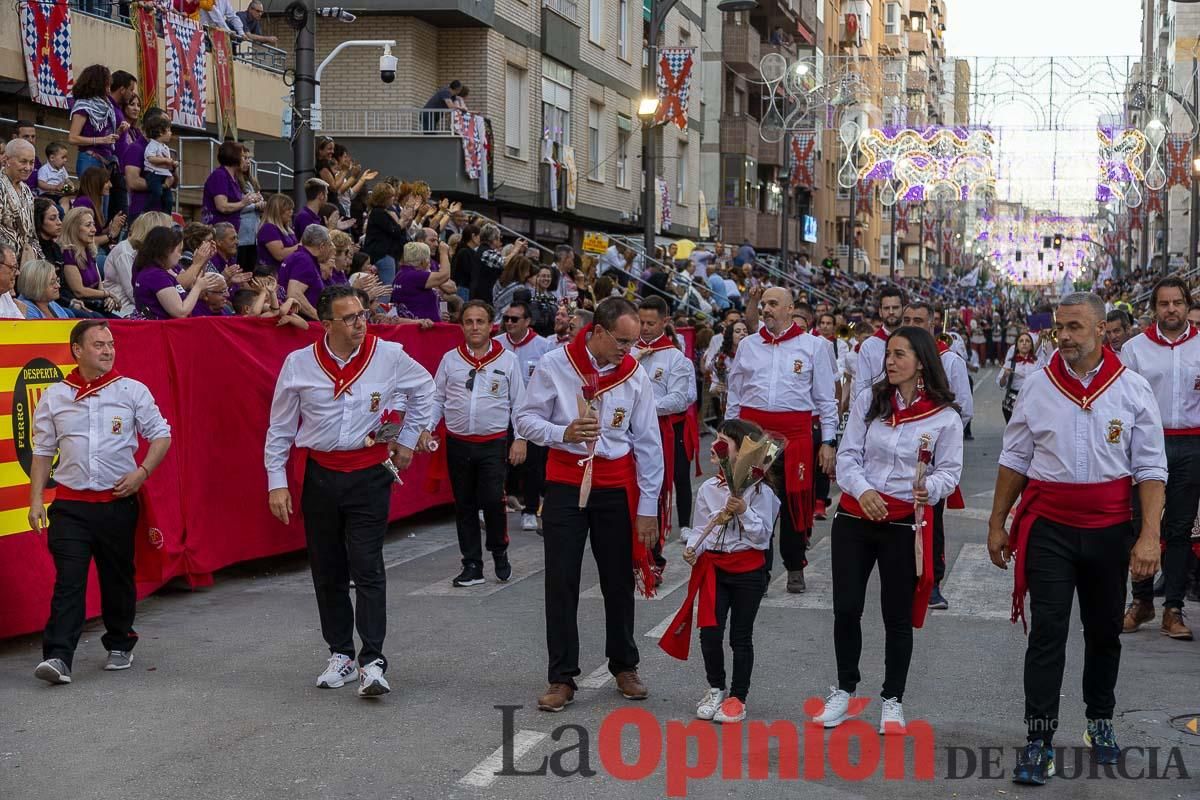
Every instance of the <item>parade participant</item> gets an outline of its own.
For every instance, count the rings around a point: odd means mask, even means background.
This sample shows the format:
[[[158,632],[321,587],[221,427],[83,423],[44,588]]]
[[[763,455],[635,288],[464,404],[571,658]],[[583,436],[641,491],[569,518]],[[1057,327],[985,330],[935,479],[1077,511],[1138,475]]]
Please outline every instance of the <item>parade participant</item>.
[[[830,534],[834,613],[834,643],[838,681],[814,721],[833,728],[853,714],[849,707],[860,679],[859,663],[862,647],[861,619],[869,576],[878,562],[882,613],[885,630],[885,671],[880,733],[903,733],[905,722],[902,703],[913,646],[913,627],[922,627],[932,585],[931,535],[926,515],[918,551],[915,530],[916,505],[931,506],[948,496],[958,484],[963,464],[962,424],[932,337],[923,327],[902,326],[886,342],[886,377],[854,400],[837,457],[837,482],[843,491]],[[917,480],[918,464],[923,462],[922,449],[931,454],[921,484]],[[922,553],[923,568],[918,576],[914,552]]]
[[[1073,597],[1077,591],[1086,646],[1083,690],[1087,720],[1085,739],[1098,763],[1115,764],[1120,756],[1112,723],[1121,646],[1120,637],[1127,571],[1136,580],[1154,575],[1159,561],[1159,527],[1167,473],[1161,419],[1149,385],[1144,378],[1123,366],[1115,353],[1103,346],[1105,309],[1098,295],[1072,292],[1062,299],[1054,317],[1059,347],[1046,368],[1029,376],[1018,398],[1003,439],[987,545],[992,562],[1003,570],[1015,554],[1012,620],[1024,619],[1024,594],[1030,592],[1031,623],[1025,657],[1024,680],[1027,744],[1018,756],[1014,782],[1042,785],[1054,772],[1052,739],[1059,726],[1058,709]],[[1140,536],[1133,542],[1131,484],[1137,483],[1143,514]],[[1018,495],[1021,499],[1009,534],[1004,525]]]
[[[553,344],[540,337],[531,329],[532,313],[528,304],[523,301],[517,301],[509,304],[503,312],[502,322],[505,333],[494,339],[517,357],[522,380],[527,387],[531,377],[544,354],[555,348]],[[546,467],[546,448],[530,440],[526,447],[526,458],[509,471],[507,485],[509,496],[521,496],[520,510],[523,531],[536,531],[538,527],[538,516],[542,501]]]
[[[1186,321],[1191,295],[1186,283],[1176,276],[1158,280],[1150,296],[1156,324],[1125,342],[1119,356],[1124,365],[1147,380],[1157,400],[1164,429],[1168,475],[1162,529],[1163,550],[1161,556],[1165,592],[1160,633],[1174,639],[1191,640],[1194,636],[1182,617],[1191,551],[1190,537],[1200,490],[1200,393],[1196,389],[1196,382],[1200,377],[1200,330]],[[1133,600],[1125,616],[1122,632],[1131,633],[1154,618],[1153,578],[1133,584]]]
[[[524,398],[525,385],[516,356],[490,337],[494,312],[488,304],[475,299],[464,304],[460,320],[466,341],[444,355],[434,378],[435,390],[430,430],[445,418],[447,434],[445,448],[449,477],[455,501],[455,516],[463,569],[451,583],[460,588],[484,583],[479,514],[482,510],[488,549],[492,555],[497,579],[506,583],[513,573],[508,557],[507,519],[503,496],[506,462],[516,465],[525,461],[527,443],[520,436],[506,447],[508,428],[515,410]]]
[[[913,301],[906,306],[902,315],[902,325],[922,328],[934,336],[936,348],[952,397],[963,423],[965,440],[965,431],[973,416],[973,393],[966,364],[960,356],[951,349],[948,343],[939,338],[933,327],[933,307],[924,301]],[[950,606],[940,591],[940,585],[945,575],[945,536],[944,511],[948,504],[951,509],[961,509],[965,507],[961,492],[956,485],[953,492],[933,504],[933,542],[934,586],[929,599],[930,609],[946,610]]]
[[[344,284],[323,289],[315,310],[326,335],[316,343],[293,352],[285,359],[274,391],[265,448],[270,512],[286,526],[294,513],[287,466],[290,447],[307,448],[308,454],[300,502],[323,636],[332,654],[316,685],[335,689],[358,676],[360,697],[376,697],[391,691],[384,676],[388,663],[382,649],[386,631],[386,583],[382,547],[387,528],[393,475],[382,463],[389,458],[399,471],[408,468],[415,449],[425,448],[433,389],[432,376],[396,343],[381,340],[366,331],[369,300],[364,292]],[[403,427],[396,442],[373,442],[373,435],[397,402],[404,403]],[[354,634],[356,628],[363,643],[355,664]],[[348,590],[351,579],[357,596],[352,606]],[[310,226],[305,235],[324,228]]]
[[[885,344],[888,336],[900,326],[904,301],[903,290],[894,286],[887,286],[879,292],[879,309],[882,325],[868,338],[859,345],[850,397],[851,402],[865,390],[869,390],[883,376],[884,370]]]
[[[1027,332],[1023,332],[1017,336],[1015,344],[1009,347],[1001,369],[997,374],[997,384],[1002,388],[1010,389],[1018,393],[1029,376],[1039,368],[1033,337]],[[1006,424],[1012,412],[1005,412]],[[1011,385],[1009,380],[1011,375]]]
[[[146,385],[118,374],[114,367],[116,349],[105,320],[82,320],[73,327],[68,341],[77,366],[65,379],[48,387],[37,404],[33,422],[33,457],[30,475],[29,528],[39,533],[47,529],[47,546],[54,560],[56,575],[49,617],[43,636],[43,661],[36,667],[35,676],[52,684],[70,684],[74,653],[84,626],[89,565],[94,558],[99,583],[105,632],[100,641],[108,653],[104,669],[112,671],[130,669],[138,636],[133,628],[136,606],[135,565],[135,533],[139,512],[138,490],[164,458],[171,443],[171,432]],[[53,474],[58,488],[48,514],[42,500],[56,454],[59,460]],[[139,436],[149,441],[149,447],[140,465],[135,460]]]
[[[559,304],[556,310],[554,321],[554,332],[542,338],[554,347],[562,346],[569,342],[571,337],[570,331],[571,325],[571,310],[568,304],[564,302]]]
[[[806,548],[814,514],[812,418],[815,412],[821,423],[821,441],[817,464],[828,474],[834,469],[837,416],[831,346],[821,337],[803,334],[792,320],[792,299],[789,290],[777,287],[764,291],[761,302],[764,327],[741,342],[728,376],[727,420],[742,417],[788,440],[784,456],[776,460],[774,470],[783,472],[776,484],[783,492],[787,513],[781,515],[779,550],[788,574],[787,591],[794,594],[805,591],[804,573]],[[773,562],[773,551],[768,549],[767,568],[769,573]]]
[[[582,329],[592,324],[593,312],[589,310],[580,308],[576,308],[571,312],[570,319],[570,326],[568,330],[568,336],[569,340],[573,340]]]
[[[660,538],[653,549],[655,585],[661,585],[666,562],[662,555],[662,545],[671,530],[671,501],[674,493],[680,528],[691,527],[692,496],[690,466],[697,456],[699,447],[699,434],[694,417],[686,413],[696,400],[696,382],[694,366],[666,331],[670,315],[666,301],[657,295],[643,299],[639,307],[641,337],[633,353],[650,379],[655,395],[655,404],[663,447],[664,482],[660,496],[659,522]]]
[[[582,330],[570,344],[545,354],[531,380],[515,421],[516,434],[550,449],[544,510],[545,590],[549,686],[538,702],[539,709],[558,712],[573,701],[579,669],[578,603],[583,552],[589,533],[605,605],[606,655],[619,692],[627,699],[642,700],[649,695],[637,672],[639,656],[634,637],[634,588],[653,594],[650,549],[658,539],[658,496],[663,478],[661,442],[650,379],[629,353],[638,340],[640,323],[636,306],[622,298],[607,298],[597,306],[592,324]],[[583,402],[591,408],[581,414]]]
[[[1120,308],[1115,308],[1107,313],[1105,323],[1105,344],[1115,352],[1121,353],[1124,344],[1137,332],[1133,330],[1133,319],[1130,313]]]
[[[764,551],[770,547],[770,538],[781,504],[769,485],[759,482],[739,498],[730,492],[724,473],[718,473],[698,488],[695,515],[696,526],[687,536],[684,560],[694,567],[683,607],[660,642],[665,652],[686,660],[690,647],[693,600],[699,597],[700,640],[708,686],[696,709],[696,718],[721,722],[740,722],[746,717],[746,703],[753,666],[753,627],[767,581]],[[728,446],[728,463],[736,463],[740,444],[747,438],[756,443],[764,437],[762,429],[750,422],[730,419],[721,423],[717,438]],[[723,643],[727,617],[729,622],[729,645],[732,652],[732,680],[727,687]],[[713,521],[724,511],[733,517],[717,528]],[[719,468],[721,463],[714,451],[710,461]],[[716,529],[704,536],[711,523]]]
[[[834,387],[835,397],[840,405],[842,394],[844,390],[842,379],[843,370],[841,366],[848,346],[847,342],[836,337],[836,316],[828,310],[828,304],[823,302],[816,307],[827,309],[818,314],[815,332],[830,343],[833,360]],[[819,470],[814,477],[814,492],[815,498],[814,519],[823,521],[827,518],[827,509],[830,503],[831,476]],[[819,431],[816,432],[815,442],[820,442]]]

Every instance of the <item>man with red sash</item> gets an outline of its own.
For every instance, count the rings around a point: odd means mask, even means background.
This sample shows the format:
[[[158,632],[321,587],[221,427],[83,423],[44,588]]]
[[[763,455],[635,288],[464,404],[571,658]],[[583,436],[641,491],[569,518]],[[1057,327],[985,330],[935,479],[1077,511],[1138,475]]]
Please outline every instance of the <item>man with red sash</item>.
[[[36,667],[35,676],[52,684],[70,684],[73,656],[84,625],[89,564],[94,559],[100,587],[102,614],[106,630],[100,641],[108,652],[105,670],[128,670],[138,637],[133,628],[136,604],[135,569],[135,531],[139,513],[138,490],[166,455],[171,443],[170,431],[146,385],[120,375],[114,368],[115,350],[112,334],[104,320],[82,320],[73,327],[69,341],[77,366],[65,379],[46,388],[37,403],[33,421],[33,455],[30,477],[29,529],[39,533],[48,529],[47,544],[55,564],[56,574],[49,618],[43,634],[43,661]],[[48,514],[42,502],[56,453],[59,459],[54,475],[58,489]],[[139,435],[151,443],[140,465],[135,461]]]
[[[638,342],[640,326],[637,308],[622,298],[607,298],[596,307],[593,323],[581,330],[570,344],[545,354],[531,380],[514,422],[517,435],[550,448],[544,509],[545,591],[549,686],[537,703],[543,711],[560,711],[573,700],[579,668],[578,603],[583,551],[589,535],[604,599],[608,666],[619,692],[627,699],[641,700],[649,695],[637,672],[639,656],[634,637],[634,588],[652,596],[654,585],[651,550],[658,537],[658,496],[663,481],[662,448],[650,379],[629,352]],[[583,402],[590,408],[581,414]]]
[[[426,447],[434,384],[427,370],[405,353],[401,344],[381,340],[367,332],[369,301],[364,292],[344,284],[323,289],[316,309],[326,336],[314,344],[293,352],[285,359],[275,388],[265,446],[270,511],[281,523],[289,524],[294,507],[288,484],[288,457],[292,446],[308,449],[300,503],[322,630],[332,656],[316,684],[322,688],[338,688],[358,676],[360,697],[377,697],[391,690],[383,676],[388,664],[382,650],[386,631],[386,584],[382,548],[387,527],[393,475],[382,463],[389,458],[400,471],[410,466],[414,450]],[[374,441],[383,421],[403,407],[403,425],[396,442]],[[356,627],[363,644],[355,662],[354,632]],[[354,581],[357,602],[350,604],[349,581]]]
[[[906,304],[902,316],[902,325],[919,327],[928,331],[934,338],[941,363],[965,430],[973,418],[973,393],[966,363],[946,342],[939,338],[933,324],[934,310],[930,304],[924,301],[917,300]],[[933,573],[934,583],[929,599],[929,608],[941,610],[948,609],[948,602],[939,590],[945,574],[945,537],[944,512],[946,508],[963,509],[965,505],[960,486],[956,486],[950,496],[941,500],[933,506]]]
[[[868,389],[884,377],[884,363],[887,338],[901,323],[904,298],[902,290],[895,286],[887,286],[880,291],[879,302],[879,312],[883,325],[869,337],[858,345],[856,366],[849,399],[851,403],[864,390]]]
[[[512,302],[503,312],[502,321],[505,332],[494,339],[517,357],[522,379],[527,386],[542,356],[557,346],[536,334],[531,328],[532,313],[528,304],[523,301]],[[546,449],[530,441],[526,447],[526,457],[523,462],[515,463],[509,472],[507,487],[510,496],[521,495],[522,530],[536,531],[538,527],[538,517],[544,486],[546,463]]]
[[[768,432],[785,439],[787,444],[782,458],[776,460],[774,470],[783,472],[777,485],[784,487],[783,504],[787,511],[781,514],[779,548],[788,575],[787,592],[805,592],[804,573],[807,539],[811,531],[814,512],[813,470],[813,414],[819,416],[822,442],[818,452],[819,467],[829,475],[834,471],[837,414],[832,353],[827,339],[803,333],[792,320],[793,302],[789,290],[777,287],[764,291],[761,303],[764,326],[741,342],[728,375],[727,419],[740,418],[754,422]],[[767,550],[767,568],[769,573],[773,562],[773,547]]]
[[[510,580],[512,569],[508,557],[507,517],[503,496],[506,461],[518,466],[526,457],[526,441],[518,436],[509,447],[506,442],[510,422],[524,395],[525,385],[516,356],[490,337],[493,314],[491,307],[481,300],[472,300],[463,305],[461,321],[466,341],[444,355],[434,378],[435,390],[430,426],[435,427],[444,419],[446,432],[444,452],[455,503],[456,524],[463,566],[462,572],[451,582],[458,588],[484,584],[479,514],[482,510],[487,536],[487,548],[492,554],[496,576],[502,583]]]
[[[670,315],[666,302],[660,296],[652,296],[642,301],[639,307],[642,335],[633,354],[651,380],[663,449],[664,481],[659,501],[660,537],[653,550],[656,587],[661,584],[666,561],[662,555],[662,545],[671,530],[671,503],[673,494],[676,503],[680,528],[690,527],[692,504],[690,465],[696,458],[699,448],[699,434],[694,415],[686,413],[696,400],[696,382],[694,366],[679,347],[676,341],[665,332]]]
[[[1098,763],[1117,763],[1119,752],[1112,726],[1127,573],[1138,579],[1153,576],[1159,562],[1159,527],[1167,474],[1161,418],[1148,382],[1123,366],[1115,353],[1103,346],[1105,307],[1097,295],[1073,292],[1060,301],[1055,320],[1059,346],[1046,368],[1026,378],[1005,433],[989,526],[988,547],[992,561],[1003,570],[1015,555],[1012,620],[1024,619],[1024,594],[1030,594],[1031,621],[1024,672],[1027,745],[1019,755],[1014,781],[1040,785],[1054,772],[1052,738],[1058,727],[1058,708],[1073,599],[1077,591],[1086,647],[1082,686],[1088,720],[1085,739]],[[1136,541],[1132,521],[1132,486],[1136,483],[1144,515]],[[1019,495],[1021,500],[1013,519],[1011,534],[1005,530],[1007,516]]]
[[[1152,291],[1151,302],[1156,322],[1142,333],[1126,341],[1120,353],[1122,362],[1149,382],[1157,400],[1164,427],[1168,470],[1162,526],[1163,548],[1161,557],[1165,588],[1161,633],[1173,639],[1191,640],[1194,635],[1183,619],[1182,613],[1190,563],[1192,557],[1190,537],[1200,493],[1200,330],[1188,322],[1187,315],[1191,300],[1187,284],[1175,277],[1160,279]],[[1126,613],[1122,631],[1130,633],[1154,618],[1153,579],[1133,583],[1133,601]]]

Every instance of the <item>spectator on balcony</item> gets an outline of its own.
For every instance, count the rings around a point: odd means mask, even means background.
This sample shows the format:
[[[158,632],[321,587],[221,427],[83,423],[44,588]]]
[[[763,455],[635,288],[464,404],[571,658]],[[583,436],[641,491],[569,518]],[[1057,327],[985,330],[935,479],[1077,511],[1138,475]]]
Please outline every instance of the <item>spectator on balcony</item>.
[[[290,226],[295,232],[297,236],[302,236],[304,230],[311,224],[324,225],[320,214],[320,208],[329,201],[329,183],[322,178],[311,178],[306,180],[304,185],[306,202],[304,206],[297,211]]]
[[[505,266],[505,260],[501,252],[502,241],[500,231],[496,225],[490,223],[483,226],[480,236],[481,242],[478,249],[479,261],[477,270],[470,278],[470,300],[480,299],[491,304],[493,300],[493,289]]]
[[[238,224],[242,210],[248,206],[257,204],[261,199],[261,194],[245,194],[241,187],[241,166],[244,149],[243,145],[232,141],[226,141],[219,146],[217,153],[218,166],[207,178],[204,186],[202,198],[202,220],[208,224],[223,222]]]
[[[34,220],[34,198],[27,182],[32,173],[35,156],[34,146],[23,139],[14,139],[7,143],[4,150],[6,158],[0,178],[0,244],[6,244],[13,249],[19,260],[42,257]]]
[[[278,282],[284,287],[286,298],[295,300],[298,313],[308,319],[318,320],[316,306],[321,293],[326,286],[321,274],[321,266],[333,256],[333,247],[328,230],[319,225],[310,225],[301,237],[299,247],[286,259],[280,268]]]
[[[166,115],[159,109],[147,109],[143,115],[139,94],[135,93],[130,95],[122,109],[123,116],[130,125],[118,140],[115,147],[119,165],[126,189],[128,217],[127,222],[131,223],[140,214],[145,211],[148,203],[148,186],[144,173],[144,158],[148,140],[141,128]]]
[[[351,230],[355,224],[355,220],[343,218],[339,207],[331,203],[327,202],[321,206],[319,213],[321,224],[332,232],[335,231],[345,232]]]
[[[10,245],[0,242],[0,318],[7,319],[24,319],[26,314],[25,304],[13,299],[13,289],[20,272],[17,253]]]
[[[170,213],[175,207],[173,188],[175,184],[175,175],[178,164],[170,148],[172,136],[172,127],[170,121],[164,116],[156,116],[147,123],[145,134],[147,142],[144,152],[143,174],[147,187],[148,200],[146,205],[149,209]]]
[[[118,121],[118,112],[110,98],[113,77],[108,68],[98,63],[85,68],[75,79],[70,103],[71,121],[68,137],[68,142],[78,148],[75,175],[82,176],[90,168],[97,167],[109,172],[116,166],[115,144],[128,125]]]
[[[191,313],[190,317],[220,317],[233,315],[233,311],[229,303],[228,286],[224,279],[217,275],[211,273],[209,277],[217,278],[213,286],[202,291],[199,299]]]
[[[109,314],[117,309],[117,301],[100,287],[101,275],[97,260],[96,229],[93,215],[90,209],[74,208],[66,214],[60,239],[63,252],[63,277],[73,297],[80,299],[89,310]]]
[[[24,305],[26,319],[55,319],[70,318],[75,315],[60,303],[60,282],[53,263],[40,259],[28,261],[23,264],[17,279],[17,288],[20,300]]]
[[[111,217],[106,213],[110,203],[112,185],[109,172],[101,167],[91,167],[80,176],[78,192],[71,207],[88,209],[93,215],[97,236],[96,245],[105,256],[110,245],[115,243],[126,221],[126,214],[122,211]]]
[[[35,147],[35,155],[33,173],[26,183],[36,196],[38,192],[38,180],[37,176],[42,166],[43,166],[36,154],[37,148],[36,126],[33,122],[26,120],[17,120],[13,127],[12,140],[20,139],[28,142]]]
[[[188,291],[176,280],[175,269],[182,255],[183,235],[173,227],[156,227],[149,231],[137,251],[133,266],[135,303],[138,313],[145,318],[158,320],[187,317],[191,314],[203,293],[219,286],[220,276],[211,273],[200,276]]]
[[[133,265],[137,250],[151,230],[158,227],[170,227],[174,224],[171,216],[162,212],[145,212],[137,217],[131,225],[128,237],[113,247],[105,264],[105,270],[101,288],[115,299],[117,306],[115,313],[122,317],[133,316],[135,309],[133,278]]]
[[[433,109],[441,112],[455,108],[455,98],[461,93],[463,86],[459,80],[452,80],[448,85],[440,88],[431,96],[423,107],[431,112],[422,114],[422,129],[427,132],[440,131],[445,132],[449,130],[448,121],[443,122],[445,113],[433,113]]]
[[[62,250],[58,242],[62,232],[62,215],[58,206],[48,198],[39,198],[34,202],[33,217],[33,224],[42,258],[53,263],[60,272],[60,279],[63,260]]]
[[[523,240],[519,240],[514,246],[514,251],[507,260],[502,271],[493,288],[494,308],[496,312],[495,322],[499,322],[503,310],[518,298],[527,303],[533,292],[528,284],[534,273],[533,263],[525,254]]]
[[[439,270],[430,270],[432,257],[429,245],[422,242],[410,242],[404,246],[402,261],[396,272],[391,300],[397,316],[410,319],[436,321],[440,320],[438,289],[451,279],[448,245],[442,241],[438,243]]]
[[[238,224],[238,262],[243,271],[251,273],[257,265],[257,233],[261,223],[261,216],[266,204],[257,179],[253,173],[253,165],[249,151],[243,148],[241,158],[240,184],[244,195],[257,197],[258,201],[246,206],[240,212]]]
[[[336,201],[344,217],[351,217],[351,203],[361,192],[368,181],[375,179],[379,175],[376,170],[364,169],[352,160],[347,148],[340,144],[335,144],[332,150],[331,159],[320,165],[318,176],[327,183],[331,197],[330,202]]]
[[[402,210],[399,216],[391,209],[397,199],[396,187],[387,182],[379,182],[373,187],[366,203],[369,209],[363,248],[375,265],[381,282],[390,286],[395,279],[397,258],[409,240],[407,229],[411,219],[409,212]]]
[[[478,250],[480,243],[480,229],[473,224],[467,223],[462,230],[458,246],[454,253],[452,262],[451,275],[457,287],[457,294],[463,301],[470,299],[470,288],[472,276],[478,273],[480,266],[480,256]]]
[[[469,95],[469,87],[465,85],[462,85],[458,93],[454,98],[452,108],[464,112],[469,112],[466,99]]]
[[[211,4],[207,9],[201,3],[201,23],[206,26],[227,31],[240,38],[244,37],[244,29],[242,20],[237,14],[228,0],[211,0]]]
[[[775,46],[781,46],[787,44],[787,39],[782,28],[782,27],[777,26],[773,31],[770,38],[769,43]]]
[[[287,194],[274,194],[268,198],[263,215],[263,221],[257,234],[258,262],[279,269],[286,259],[298,250],[300,245],[292,225],[294,203]],[[315,224],[321,228],[319,216]],[[310,183],[320,179],[310,179]],[[302,220],[301,216],[297,215],[297,220]]]
[[[236,13],[242,24],[242,35],[244,39],[253,43],[273,46],[277,45],[277,37],[264,34],[261,27],[261,22],[264,12],[264,7],[261,0],[252,0],[246,9]]]
[[[220,273],[228,285],[234,290],[241,288],[251,278],[251,272],[241,270],[238,260],[238,230],[234,225],[227,223],[219,223],[213,227],[212,240],[214,251],[208,265],[208,271],[214,271]]]

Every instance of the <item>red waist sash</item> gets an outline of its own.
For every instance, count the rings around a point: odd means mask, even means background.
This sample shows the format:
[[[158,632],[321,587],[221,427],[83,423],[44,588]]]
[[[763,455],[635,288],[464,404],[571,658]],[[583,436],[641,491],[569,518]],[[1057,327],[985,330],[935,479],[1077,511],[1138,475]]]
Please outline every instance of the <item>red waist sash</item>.
[[[914,504],[910,501],[906,501],[883,493],[877,492],[887,507],[887,516],[880,522],[894,522],[914,516]],[[872,522],[863,511],[858,501],[847,493],[843,492],[839,502],[839,508],[846,513]]]
[[[100,503],[111,502],[121,498],[116,498],[113,490],[79,490],[60,484],[56,490],[55,499],[60,500],[90,503]]]
[[[447,433],[448,438],[453,438],[464,442],[477,443],[481,443],[499,440],[507,437],[507,430],[503,430],[496,433],[479,435],[465,434],[459,434],[451,432]]]
[[[1130,521],[1132,517],[1132,480],[1128,476],[1110,481],[1097,483],[1069,483],[1051,482],[1029,479],[1013,516],[1011,549],[1015,556],[1014,583],[1011,618],[1013,624],[1020,618],[1025,628],[1024,598],[1027,588],[1025,570],[1027,543],[1033,523],[1040,517],[1052,522],[1077,528],[1092,529],[1104,528]]]
[[[731,553],[705,551],[701,553],[692,569],[686,598],[667,630],[659,640],[659,647],[676,659],[687,660],[690,648],[694,602],[699,596],[698,624],[700,628],[717,626],[716,612],[716,568],[729,573],[746,573],[765,566],[765,555],[762,550],[753,549],[736,551]]]
[[[813,452],[812,411],[795,411],[769,412],[742,406],[740,413],[741,418],[755,423],[768,432],[785,438],[787,444],[784,451],[785,492],[788,506],[796,530],[801,532],[811,530],[813,523],[814,504],[812,450]]]
[[[311,459],[324,468],[334,471],[348,473],[379,465],[388,458],[388,447],[386,443],[381,442],[372,446],[352,450],[332,451],[309,450],[309,455]]]
[[[694,415],[686,412],[678,414],[660,415],[658,421],[663,449],[664,478],[660,495],[659,511],[660,521],[660,543],[664,541],[671,528],[676,442],[675,426],[680,424],[684,425],[682,433],[685,455],[689,463],[696,460],[699,438]],[[701,473],[697,464],[697,474]]]
[[[1200,435],[1200,427],[1193,428],[1186,428],[1164,429],[1164,436],[1193,436]]]

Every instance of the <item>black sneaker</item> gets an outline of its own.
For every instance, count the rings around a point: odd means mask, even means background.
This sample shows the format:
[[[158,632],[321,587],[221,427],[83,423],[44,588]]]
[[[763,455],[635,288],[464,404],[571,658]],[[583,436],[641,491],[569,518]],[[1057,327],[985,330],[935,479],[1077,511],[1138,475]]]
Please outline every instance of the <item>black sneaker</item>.
[[[1044,785],[1055,773],[1054,753],[1052,748],[1044,744],[1042,740],[1038,739],[1028,743],[1018,754],[1012,780],[1016,784],[1037,785]]]
[[[1116,741],[1111,719],[1097,719],[1088,721],[1084,739],[1086,745],[1091,749],[1094,760],[1099,764],[1117,764],[1120,756],[1120,749]]]
[[[498,580],[503,583],[508,581],[512,574],[512,568],[506,552],[499,552],[494,555],[494,563],[495,573]]]
[[[457,577],[453,579],[452,585],[456,587],[468,587],[478,585],[485,583],[481,566],[476,564],[467,564]]]

